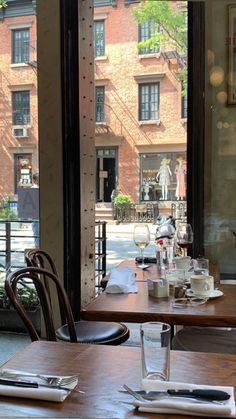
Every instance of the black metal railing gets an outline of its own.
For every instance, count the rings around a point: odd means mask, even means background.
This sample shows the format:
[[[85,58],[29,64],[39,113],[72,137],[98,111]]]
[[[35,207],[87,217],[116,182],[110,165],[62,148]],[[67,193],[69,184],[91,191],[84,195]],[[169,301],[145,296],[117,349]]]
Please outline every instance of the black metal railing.
[[[101,289],[101,283],[102,279],[106,276],[106,239],[107,241],[106,234],[106,221],[96,221],[95,228],[95,286],[98,290],[99,293]]]
[[[25,266],[24,254],[26,248],[34,248],[34,241],[39,237],[33,234],[32,227],[32,220],[20,220],[16,221],[4,220],[0,220],[0,265],[7,271],[10,269],[16,269]]]
[[[146,203],[144,204],[130,204],[114,205],[113,209],[114,219],[120,222],[147,222],[154,223],[157,218],[159,214],[159,209],[158,204],[152,203]]]
[[[35,248],[35,239],[39,237],[34,234],[32,228],[32,220],[22,220],[18,221],[0,220],[0,267],[5,271],[17,269],[25,266],[25,249],[31,248]],[[95,230],[95,282],[96,288],[100,289],[101,280],[106,276],[106,221],[96,221]]]

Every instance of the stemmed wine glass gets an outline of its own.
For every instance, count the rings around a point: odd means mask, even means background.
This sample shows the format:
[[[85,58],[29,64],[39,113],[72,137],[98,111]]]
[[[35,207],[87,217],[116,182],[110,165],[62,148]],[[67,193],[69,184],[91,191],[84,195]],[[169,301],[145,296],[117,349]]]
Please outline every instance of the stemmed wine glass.
[[[146,225],[135,225],[134,228],[133,238],[134,238],[135,245],[139,247],[141,252],[142,263],[139,266],[138,264],[139,268],[143,269],[147,268],[147,265],[145,265],[144,260],[144,249],[149,245],[150,241],[150,233],[148,225],[144,224]]]
[[[183,249],[183,256],[187,256],[187,248],[190,247],[193,241],[193,233],[191,225],[186,223],[179,223],[177,228],[176,231],[176,237],[178,246],[182,248],[180,249]]]

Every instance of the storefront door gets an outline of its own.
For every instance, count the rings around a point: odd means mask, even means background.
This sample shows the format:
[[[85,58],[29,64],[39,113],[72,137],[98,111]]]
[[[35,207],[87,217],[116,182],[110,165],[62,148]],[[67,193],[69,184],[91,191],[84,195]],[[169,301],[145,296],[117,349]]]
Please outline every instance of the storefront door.
[[[97,185],[96,189],[97,197],[97,202],[111,202],[111,195],[113,190],[116,186],[116,149],[97,149]]]

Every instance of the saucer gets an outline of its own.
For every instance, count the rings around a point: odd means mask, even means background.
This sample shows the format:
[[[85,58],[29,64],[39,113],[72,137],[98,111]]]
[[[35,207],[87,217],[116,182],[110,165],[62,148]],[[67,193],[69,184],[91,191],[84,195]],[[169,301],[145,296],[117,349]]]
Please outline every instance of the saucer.
[[[141,265],[136,265],[136,267],[141,269],[144,270],[150,267],[150,265],[144,264],[145,265],[139,264]]]
[[[207,295],[201,295],[194,293],[195,292],[191,289],[187,289],[186,291],[186,295],[189,297],[193,296],[200,297],[208,298],[213,299],[211,298],[216,298],[220,297],[224,295],[223,292],[217,289],[215,289],[212,291]]]

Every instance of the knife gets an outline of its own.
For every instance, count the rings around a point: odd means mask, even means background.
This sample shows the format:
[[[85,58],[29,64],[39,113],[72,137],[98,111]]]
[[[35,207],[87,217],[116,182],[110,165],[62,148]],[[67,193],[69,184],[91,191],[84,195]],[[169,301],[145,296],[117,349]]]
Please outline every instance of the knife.
[[[47,388],[51,388],[61,390],[65,390],[70,391],[73,389],[66,387],[52,385],[40,384],[38,382],[25,380],[16,380],[0,378],[0,385],[12,386],[17,387],[36,388],[40,388],[42,387]]]
[[[202,389],[192,389],[194,390],[184,389],[179,390],[173,389],[169,389],[165,391],[155,391],[133,390],[133,391],[138,394],[142,396],[146,396],[152,398],[154,398],[163,395],[179,397],[185,397],[194,398],[198,399],[205,400],[224,401],[229,399],[230,395],[226,392],[220,390]],[[130,393],[126,390],[122,390],[119,392]]]

